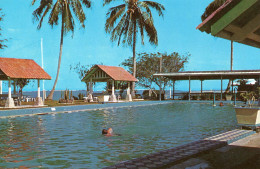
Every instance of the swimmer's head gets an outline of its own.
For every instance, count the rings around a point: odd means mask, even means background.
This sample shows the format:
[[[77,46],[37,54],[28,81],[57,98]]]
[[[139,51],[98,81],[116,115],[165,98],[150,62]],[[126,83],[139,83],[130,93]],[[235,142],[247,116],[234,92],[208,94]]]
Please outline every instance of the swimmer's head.
[[[108,134],[112,134],[113,130],[112,128],[108,128],[107,133]]]
[[[108,130],[104,129],[102,131],[102,135],[108,134]]]

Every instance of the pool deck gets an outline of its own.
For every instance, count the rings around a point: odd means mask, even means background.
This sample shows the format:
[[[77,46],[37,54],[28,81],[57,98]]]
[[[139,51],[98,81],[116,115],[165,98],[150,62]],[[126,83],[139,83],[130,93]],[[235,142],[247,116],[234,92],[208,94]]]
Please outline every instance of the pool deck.
[[[240,130],[236,129],[215,136],[196,141],[191,143],[176,147],[156,153],[148,155],[143,157],[122,162],[113,166],[107,167],[104,169],[131,169],[136,168],[140,169],[161,168],[169,169],[204,168],[235,168],[233,169],[242,168],[258,168],[260,165],[260,134],[254,131],[250,130]]]

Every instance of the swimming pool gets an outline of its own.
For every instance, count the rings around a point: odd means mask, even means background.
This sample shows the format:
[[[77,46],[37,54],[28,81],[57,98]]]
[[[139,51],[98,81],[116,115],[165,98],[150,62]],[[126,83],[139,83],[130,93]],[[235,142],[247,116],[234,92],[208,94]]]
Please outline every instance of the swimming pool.
[[[0,168],[13,168],[22,166],[29,167],[41,167],[52,168],[56,167],[65,168],[100,168],[114,164],[119,162],[183,144],[236,128],[236,120],[234,110],[232,106],[216,107],[212,107],[210,103],[199,103],[177,102],[176,103],[137,107],[121,108],[114,108],[81,112],[46,115],[42,116],[28,116],[4,119],[0,119],[0,143],[1,147],[0,156]],[[101,129],[112,127],[115,133],[119,133],[122,136],[106,137],[101,135]]]

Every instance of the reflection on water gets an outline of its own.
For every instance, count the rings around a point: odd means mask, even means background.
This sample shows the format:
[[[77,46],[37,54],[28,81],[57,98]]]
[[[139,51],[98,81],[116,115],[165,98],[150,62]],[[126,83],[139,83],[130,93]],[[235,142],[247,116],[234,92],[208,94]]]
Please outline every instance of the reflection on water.
[[[63,114],[27,117],[21,117],[6,119],[0,119],[0,143],[1,147],[0,154],[0,167],[6,168],[27,167],[33,168],[44,167],[51,168],[55,167],[68,168],[99,168],[111,165],[118,162],[138,157],[165,149],[210,136],[222,132],[236,128],[235,113],[232,106],[216,107],[212,107],[211,104],[189,103],[173,103],[175,104],[157,105],[141,107],[122,108]],[[101,135],[101,129],[112,127],[115,133],[121,134],[123,136],[107,137]]]

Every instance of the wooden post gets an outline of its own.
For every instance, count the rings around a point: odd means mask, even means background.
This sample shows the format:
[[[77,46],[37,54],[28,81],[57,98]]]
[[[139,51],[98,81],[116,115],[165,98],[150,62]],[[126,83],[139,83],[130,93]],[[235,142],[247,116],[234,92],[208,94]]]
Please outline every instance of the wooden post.
[[[37,96],[39,99],[40,95],[40,80],[38,78],[38,92]]]
[[[116,102],[117,100],[115,94],[114,81],[113,79],[112,82],[112,89],[111,100],[112,102]]]
[[[234,80],[232,78],[232,96],[233,94],[233,90],[234,92],[233,86],[233,82]]]
[[[222,102],[223,98],[223,79],[221,75],[221,98],[220,98]]]
[[[189,75],[189,102],[191,99],[191,80]]]
[[[8,98],[11,99],[11,80],[9,78],[8,85]]]
[[[112,82],[112,95],[114,95],[114,79]]]
[[[5,106],[6,107],[10,108],[15,107],[13,98],[11,96],[11,79],[8,79],[8,97],[6,101]]]
[[[128,101],[132,101],[132,97],[130,91],[130,82],[128,82],[128,85],[126,99]]]
[[[92,97],[93,92],[93,88],[92,77],[90,79],[89,86],[89,90],[88,99],[91,103],[93,100],[93,95]]]
[[[173,91],[172,92],[173,96],[173,100],[174,100],[175,90],[175,80],[173,80]]]
[[[160,84],[159,88],[160,86],[159,97],[160,102],[162,100],[161,95],[161,82],[162,84],[161,79],[161,75],[159,79],[160,79]],[[162,71],[162,55],[160,58],[160,74]]]
[[[2,81],[0,81],[0,94],[2,94]]]
[[[201,80],[201,99],[202,101],[203,88],[203,80]]]

